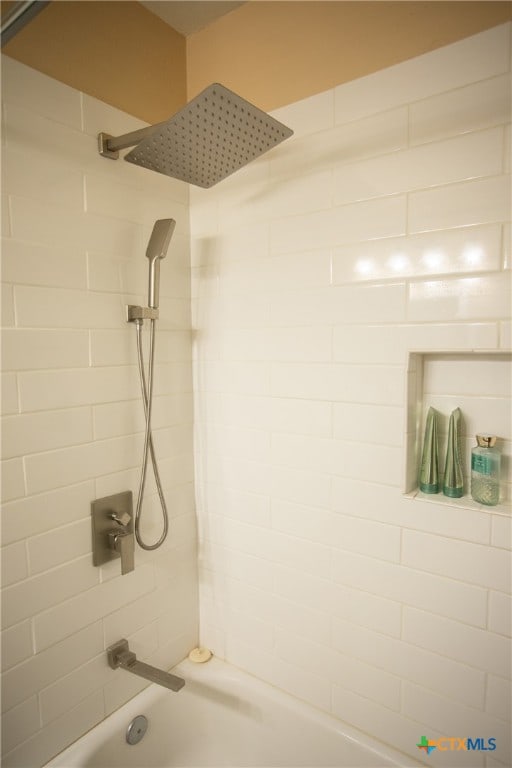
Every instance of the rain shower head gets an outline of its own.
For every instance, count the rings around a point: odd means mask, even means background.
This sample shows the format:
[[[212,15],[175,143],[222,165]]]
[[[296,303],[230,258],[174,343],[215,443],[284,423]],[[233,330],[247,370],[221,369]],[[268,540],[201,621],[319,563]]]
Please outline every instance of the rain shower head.
[[[120,150],[137,144],[125,157],[126,161],[205,188],[211,187],[292,135],[293,131],[222,85],[216,83],[209,86],[183,108],[167,121],[115,138],[103,133],[98,135],[100,155],[117,159]]]
[[[149,277],[148,306],[157,310],[159,303],[160,260],[165,258],[176,223],[174,219],[162,219],[156,221],[146,250],[146,255],[149,260]]]

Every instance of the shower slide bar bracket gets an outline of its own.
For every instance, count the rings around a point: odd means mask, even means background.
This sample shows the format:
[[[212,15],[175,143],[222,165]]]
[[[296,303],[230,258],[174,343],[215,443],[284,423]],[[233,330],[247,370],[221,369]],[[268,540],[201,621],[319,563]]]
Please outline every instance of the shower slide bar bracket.
[[[107,657],[109,666],[113,669],[122,668],[145,679],[168,688],[175,692],[179,691],[185,684],[185,680],[179,677],[137,660],[136,654],[130,651],[127,639],[122,639],[107,648]]]
[[[159,313],[158,308],[146,307],[135,305],[126,305],[127,315],[127,322],[142,322],[146,319],[155,320],[159,319]]]

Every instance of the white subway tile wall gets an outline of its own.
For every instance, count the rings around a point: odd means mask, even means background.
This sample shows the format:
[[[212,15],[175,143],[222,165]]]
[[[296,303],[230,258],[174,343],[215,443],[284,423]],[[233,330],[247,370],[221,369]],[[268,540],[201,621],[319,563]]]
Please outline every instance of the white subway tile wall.
[[[2,348],[2,588],[2,657],[3,765],[37,768],[140,690],[145,681],[133,686],[129,675],[109,669],[104,648],[125,636],[142,659],[169,668],[198,643],[197,556],[193,484],[192,422],[193,418],[188,186],[121,162],[106,161],[97,154],[95,134],[100,130],[121,134],[143,125],[139,121],[4,56],[2,60],[3,109]],[[121,578],[119,560],[96,569],[92,564],[90,502],[98,497],[138,487],[144,428],[136,359],[134,328],[125,322],[126,303],[146,303],[147,267],[145,248],[155,219],[173,217],[178,225],[161,273],[161,333],[157,335],[154,414],[155,444],[171,517],[169,539],[159,553],[136,552],[136,571]],[[157,539],[162,524],[150,473],[146,507],[148,539]]]
[[[496,751],[430,754],[431,765],[510,766],[511,508],[510,221],[510,23],[433,52],[278,110],[275,114],[296,131],[293,139],[211,191],[191,190],[195,373],[196,489],[200,535],[201,641],[216,653],[417,758],[420,736],[496,737]],[[443,440],[450,411],[460,405],[466,422],[466,473],[474,431],[495,431],[503,454],[502,502],[494,509],[471,502],[467,485],[463,499],[411,498],[403,494],[411,419],[421,420],[421,403],[408,403],[418,373],[412,351],[424,362],[421,397],[443,413]]]
[[[109,670],[103,650],[123,635],[143,658],[166,667],[183,657],[198,639],[192,414],[195,410],[195,495],[198,508],[201,638],[215,653],[417,758],[420,736],[496,737],[496,752],[451,754],[451,766],[508,766],[510,762],[511,509],[510,352],[510,23],[276,111],[296,137],[210,191],[191,190],[162,176],[97,157],[95,135],[100,130],[119,134],[140,127],[139,121],[4,57],[4,179],[2,191],[2,414],[2,525],[4,766],[37,768],[141,689],[145,682]],[[172,517],[170,541],[159,553],[137,552],[137,570],[120,578],[118,562],[96,570],[91,565],[89,521],[91,499],[137,486],[143,425],[132,330],[124,325],[124,304],[144,301],[146,281],[145,247],[154,219],[170,216],[179,222],[162,273],[162,299],[154,414],[155,439]],[[460,404],[469,429],[496,431],[503,454],[502,504],[492,509],[463,500],[404,497],[403,477],[410,450],[410,395],[416,372],[410,351],[423,358],[423,397],[445,413]],[[160,518],[151,479],[147,531],[156,536]],[[432,753],[428,764],[442,766],[445,754]]]

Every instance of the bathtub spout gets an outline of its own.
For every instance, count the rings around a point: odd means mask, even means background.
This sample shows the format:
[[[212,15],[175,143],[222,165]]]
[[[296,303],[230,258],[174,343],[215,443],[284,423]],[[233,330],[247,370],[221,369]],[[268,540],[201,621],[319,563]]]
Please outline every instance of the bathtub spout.
[[[107,656],[109,665],[112,669],[121,668],[126,670],[143,678],[168,688],[176,692],[180,690],[185,684],[185,680],[143,662],[138,661],[135,654],[129,648],[128,641],[123,639],[110,646],[107,650]]]

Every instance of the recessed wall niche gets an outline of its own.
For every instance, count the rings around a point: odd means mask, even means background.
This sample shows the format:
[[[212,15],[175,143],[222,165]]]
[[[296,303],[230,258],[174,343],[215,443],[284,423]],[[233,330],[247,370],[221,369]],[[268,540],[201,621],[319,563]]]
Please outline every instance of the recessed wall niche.
[[[407,376],[406,458],[405,465],[404,492],[409,495],[460,506],[477,507],[491,511],[510,513],[512,494],[512,352],[411,352],[408,359]],[[421,493],[418,489],[418,479],[426,417],[429,407],[433,407],[438,412],[439,468],[441,483],[444,469],[449,418],[452,411],[457,407],[461,409],[463,420],[464,478],[464,493],[461,499],[450,499],[441,493],[429,495]],[[475,436],[478,432],[497,435],[497,445],[502,455],[502,465],[500,489],[500,504],[496,507],[487,507],[474,502],[470,494],[470,471],[471,449],[476,443]]]

